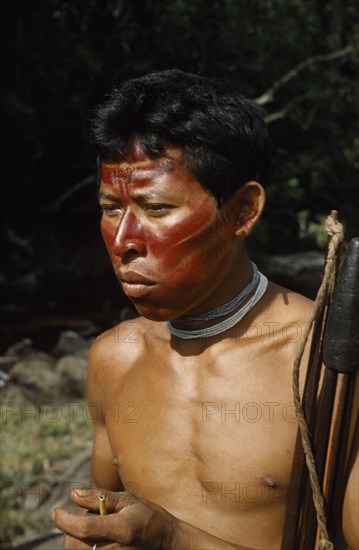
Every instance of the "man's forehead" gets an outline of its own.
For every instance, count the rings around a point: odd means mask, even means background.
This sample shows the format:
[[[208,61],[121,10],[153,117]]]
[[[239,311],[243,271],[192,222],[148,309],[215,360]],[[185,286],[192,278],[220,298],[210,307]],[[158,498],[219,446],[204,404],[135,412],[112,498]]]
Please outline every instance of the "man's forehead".
[[[137,182],[141,182],[145,183],[158,178],[165,173],[173,171],[179,163],[178,160],[167,158],[151,159],[148,158],[134,161],[126,160],[119,162],[103,162],[101,166],[101,178],[103,182],[115,186]]]

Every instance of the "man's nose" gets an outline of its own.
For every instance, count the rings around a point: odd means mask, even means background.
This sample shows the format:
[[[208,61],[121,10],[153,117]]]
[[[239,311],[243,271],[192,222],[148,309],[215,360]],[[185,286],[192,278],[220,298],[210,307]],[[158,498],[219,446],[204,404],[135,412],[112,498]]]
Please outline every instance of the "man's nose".
[[[143,229],[139,221],[133,213],[129,211],[125,211],[121,219],[116,232],[113,247],[114,254],[124,259],[125,256],[131,258],[145,255],[145,246],[143,236]]]

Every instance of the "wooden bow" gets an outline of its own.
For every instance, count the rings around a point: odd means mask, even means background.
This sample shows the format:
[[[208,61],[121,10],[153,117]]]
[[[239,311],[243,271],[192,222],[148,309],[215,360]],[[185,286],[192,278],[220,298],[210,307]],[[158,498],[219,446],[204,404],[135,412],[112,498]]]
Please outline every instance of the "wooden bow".
[[[348,253],[336,282],[331,304],[325,303],[318,315],[314,326],[311,349],[302,402],[302,406],[311,437],[311,445],[315,459],[315,466],[324,503],[322,519],[313,499],[317,498],[311,487],[301,438],[298,434],[294,456],[290,485],[288,489],[286,515],[281,550],[313,550],[317,548],[334,548],[333,541],[337,550],[344,548],[340,525],[342,500],[344,493],[349,452],[353,439],[358,406],[354,399],[354,390],[359,383],[358,373],[359,367],[359,237],[351,241]],[[324,528],[321,533],[318,525],[324,519]],[[326,526],[325,515],[329,522]],[[328,524],[328,531],[323,534]]]

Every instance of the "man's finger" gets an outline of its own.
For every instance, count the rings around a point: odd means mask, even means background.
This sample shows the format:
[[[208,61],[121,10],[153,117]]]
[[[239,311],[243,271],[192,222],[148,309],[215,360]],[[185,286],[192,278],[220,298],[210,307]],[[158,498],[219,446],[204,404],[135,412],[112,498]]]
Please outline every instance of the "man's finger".
[[[56,526],[65,533],[76,539],[80,539],[86,541],[91,541],[92,538],[93,540],[91,527],[93,520],[97,517],[93,516],[81,516],[70,513],[61,508],[57,508],[52,511],[52,518]]]
[[[71,492],[72,500],[79,506],[95,512],[99,512],[100,501],[100,497],[104,496],[106,508],[108,513],[118,512],[124,507],[136,501],[136,497],[126,492],[114,492],[99,488],[94,489],[76,489]]]
[[[120,514],[111,514],[107,516],[80,516],[69,513],[63,509],[59,508],[52,511],[52,517],[56,526],[61,530],[72,537],[86,541],[114,541],[123,544],[129,543],[131,538],[131,530],[128,524]]]
[[[74,502],[78,505],[84,508],[87,508],[93,511],[99,511],[100,497],[108,495],[106,505],[109,509],[109,511],[115,511],[111,507],[110,503],[115,505],[115,500],[114,495],[116,494],[101,488],[90,489],[85,488],[81,489],[76,489],[71,491],[71,497]]]

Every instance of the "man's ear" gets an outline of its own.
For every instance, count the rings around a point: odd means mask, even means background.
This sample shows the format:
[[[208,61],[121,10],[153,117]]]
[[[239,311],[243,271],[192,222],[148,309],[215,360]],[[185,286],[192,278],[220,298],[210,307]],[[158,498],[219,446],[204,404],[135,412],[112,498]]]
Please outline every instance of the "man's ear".
[[[235,234],[243,238],[247,237],[251,232],[254,226],[260,218],[264,208],[266,200],[266,194],[264,189],[261,184],[255,181],[250,181],[245,183],[242,187],[238,189],[233,198],[237,219],[237,228]]]

